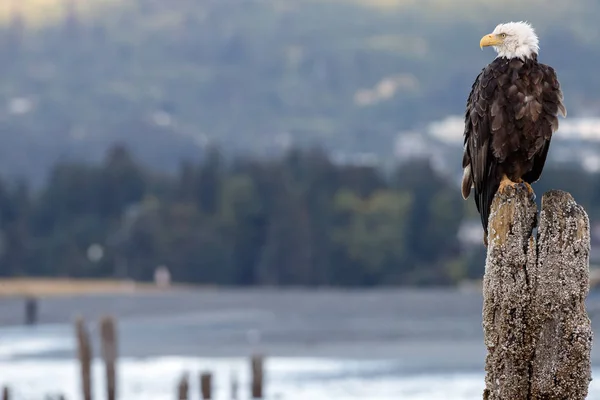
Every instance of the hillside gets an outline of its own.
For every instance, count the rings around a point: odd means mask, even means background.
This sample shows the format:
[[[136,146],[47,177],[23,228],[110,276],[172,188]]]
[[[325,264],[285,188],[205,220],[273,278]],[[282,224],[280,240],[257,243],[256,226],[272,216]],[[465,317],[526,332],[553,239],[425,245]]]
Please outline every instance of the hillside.
[[[541,37],[541,59],[557,68],[564,88],[570,116],[596,113],[600,83],[597,74],[600,3],[584,0],[568,4],[563,1],[477,1],[419,0],[226,0],[222,1],[164,0],[24,0],[1,2],[0,59],[0,143],[0,173],[25,174],[40,180],[57,157],[100,158],[115,139],[127,143],[142,160],[158,168],[176,168],[180,157],[196,158],[208,143],[217,143],[226,150],[268,154],[292,143],[321,145],[347,152],[372,152],[390,158],[393,139],[401,131],[418,129],[428,122],[461,112],[475,75],[493,56],[491,50],[479,51],[478,40],[499,22],[517,18],[532,21]]]

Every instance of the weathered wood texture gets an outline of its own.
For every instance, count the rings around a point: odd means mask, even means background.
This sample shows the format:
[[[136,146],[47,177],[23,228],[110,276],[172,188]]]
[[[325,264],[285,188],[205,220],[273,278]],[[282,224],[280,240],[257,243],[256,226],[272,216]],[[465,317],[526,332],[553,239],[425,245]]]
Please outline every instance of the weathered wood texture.
[[[533,234],[538,218],[536,203],[529,198],[527,191],[519,188],[495,195],[490,218],[486,267],[483,290],[483,324],[485,344],[488,351],[486,362],[486,387],[482,398],[492,400],[582,400],[586,398],[591,377],[590,355],[593,335],[590,321],[585,309],[585,301],[589,288],[589,269],[590,235],[589,221],[585,210],[575,202],[571,195],[562,191],[551,191],[543,195],[537,235]]]

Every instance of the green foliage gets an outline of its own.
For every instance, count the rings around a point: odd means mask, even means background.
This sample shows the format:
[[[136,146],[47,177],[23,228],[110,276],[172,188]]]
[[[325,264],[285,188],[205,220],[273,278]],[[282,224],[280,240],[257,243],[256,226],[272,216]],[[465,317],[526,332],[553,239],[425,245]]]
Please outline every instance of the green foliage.
[[[337,194],[333,205],[343,221],[333,231],[334,242],[340,247],[349,264],[363,266],[357,270],[361,275],[354,277],[357,283],[373,284],[380,283],[396,271],[399,264],[405,266],[409,259],[407,254],[406,243],[408,214],[411,209],[411,200],[409,195],[389,190],[375,192],[369,197],[365,199],[360,198],[350,191],[342,190]]]
[[[444,269],[457,245],[457,232],[461,219],[461,211],[449,216],[439,207],[463,209],[448,194],[454,189],[445,179],[418,163],[402,166],[403,176],[423,176],[396,187],[374,167],[332,164],[323,151],[291,149],[284,157],[267,160],[237,158],[226,164],[215,151],[201,163],[184,163],[177,176],[157,176],[137,163],[123,145],[115,145],[108,152],[104,162],[99,164],[59,163],[53,169],[43,190],[35,195],[30,195],[26,185],[0,182],[0,232],[3,239],[0,254],[0,275],[30,275],[102,277],[115,276],[151,280],[156,266],[167,265],[176,281],[237,285],[362,285],[432,283],[451,283]],[[414,247],[414,235],[431,236],[429,246]],[[104,249],[101,259],[89,258],[88,249],[96,244]],[[416,266],[430,271],[426,279]]]
[[[428,162],[417,160],[398,166],[392,174],[385,174],[378,167],[334,164],[320,149],[292,149],[283,156],[270,159],[239,157],[226,161],[214,150],[200,163],[183,162],[178,174],[158,175],[135,160],[125,146],[118,144],[110,148],[101,163],[57,163],[40,191],[31,192],[25,182],[0,180],[0,276],[30,275],[90,277],[127,277],[140,280],[151,280],[156,267],[166,265],[176,281],[226,285],[304,285],[308,286],[449,285],[482,277],[485,253],[483,245],[462,247],[457,233],[465,219],[479,219],[470,213],[459,192],[458,183],[432,168]],[[567,166],[559,168],[549,166],[535,188],[538,194],[557,187],[572,193],[588,212],[593,222],[600,214],[597,198],[600,186],[598,177]],[[102,258],[96,259],[88,254],[91,245],[99,245],[103,250]]]

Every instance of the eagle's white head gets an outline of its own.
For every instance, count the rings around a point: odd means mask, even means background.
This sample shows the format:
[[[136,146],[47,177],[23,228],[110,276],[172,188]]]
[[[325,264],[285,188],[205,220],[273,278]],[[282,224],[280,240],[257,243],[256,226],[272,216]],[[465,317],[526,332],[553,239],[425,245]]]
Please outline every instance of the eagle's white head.
[[[539,48],[539,40],[534,30],[528,22],[511,22],[497,25],[493,32],[483,37],[480,42],[480,47],[493,46],[494,50],[498,53],[498,57],[515,58],[526,59],[538,54]]]

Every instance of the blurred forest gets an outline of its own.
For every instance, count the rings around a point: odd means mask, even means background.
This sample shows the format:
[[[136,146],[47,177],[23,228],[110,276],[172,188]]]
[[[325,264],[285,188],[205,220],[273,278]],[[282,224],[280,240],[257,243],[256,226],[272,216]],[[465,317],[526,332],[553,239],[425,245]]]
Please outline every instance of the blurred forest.
[[[478,48],[479,38],[502,21],[528,19],[541,36],[541,59],[558,70],[570,116],[592,115],[599,106],[600,80],[597,73],[600,1],[432,0],[7,0],[0,2],[0,232],[0,275],[20,275],[152,278],[156,267],[166,264],[176,281],[240,285],[306,285],[451,284],[483,275],[483,247],[461,242],[459,232],[464,222],[476,218],[472,199],[463,202],[456,179],[461,157],[456,158],[456,171],[441,171],[418,159],[398,164],[393,151],[397,134],[416,132],[431,121],[463,113],[467,96],[477,72],[494,57]],[[569,190],[594,218],[600,217],[600,179],[567,165],[548,165],[536,193],[552,188]],[[375,153],[369,164],[331,162],[333,154]]]
[[[279,154],[291,146],[319,146],[342,152],[371,152],[388,162],[393,158],[393,140],[400,131],[417,130],[433,120],[463,113],[468,92],[478,71],[494,57],[478,48],[479,38],[507,19],[529,19],[541,36],[541,59],[557,68],[563,86],[570,117],[597,108],[600,85],[596,65],[600,57],[598,16],[600,4],[594,0],[564,1],[421,0],[222,0],[3,0],[0,9],[0,171],[27,176],[39,184],[58,158],[100,161],[108,147],[115,141],[124,141],[143,162],[175,172],[181,157],[198,160],[201,149],[214,144],[227,153]]]
[[[202,161],[181,163],[179,174],[163,174],[144,167],[135,160],[124,145],[115,145],[109,149],[102,164],[62,162],[55,165],[42,191],[34,194],[25,183],[4,181],[0,185],[0,275],[17,276],[24,275],[87,277],[124,277],[142,280],[152,280],[156,266],[168,266],[174,280],[207,284],[248,285],[447,285],[482,277],[484,262],[483,246],[461,246],[458,235],[460,225],[467,217],[473,217],[472,201],[463,202],[456,182],[430,168],[429,162],[415,160],[388,173],[372,166],[336,165],[319,149],[292,149],[283,156],[271,159],[239,157],[226,162],[217,149],[210,150]],[[551,165],[536,188],[538,195],[553,187],[569,190],[595,219],[600,213],[600,177]]]
[[[201,163],[183,163],[177,176],[169,176],[153,173],[137,164],[126,148],[119,145],[110,149],[103,164],[97,166],[65,162],[55,166],[43,191],[34,197],[23,183],[0,185],[0,215],[3,231],[0,262],[0,271],[6,275],[115,276],[146,280],[152,279],[156,266],[167,265],[176,281],[243,285],[258,284],[299,284],[308,285],[402,283],[449,282],[468,272],[451,269],[460,256],[456,233],[462,217],[462,199],[456,196],[456,189],[426,165],[409,165],[386,178],[376,168],[361,166],[336,166],[319,150],[294,150],[280,158],[269,160],[238,158],[227,164],[215,148]],[[88,250],[95,245],[102,246],[102,257],[90,256]],[[410,168],[419,174],[407,173]]]

